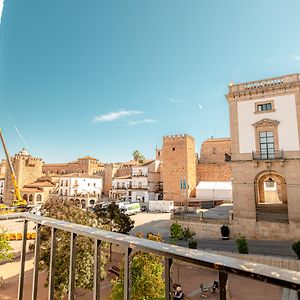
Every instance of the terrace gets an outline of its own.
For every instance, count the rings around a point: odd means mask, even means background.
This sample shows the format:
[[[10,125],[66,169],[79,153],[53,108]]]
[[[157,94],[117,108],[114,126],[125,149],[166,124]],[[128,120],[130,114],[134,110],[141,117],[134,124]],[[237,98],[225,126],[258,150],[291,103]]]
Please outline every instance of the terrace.
[[[58,276],[53,268],[55,259],[57,241],[56,237],[58,229],[70,233],[70,238],[69,287],[68,300],[75,299],[75,277],[76,237],[81,236],[89,237],[94,240],[94,277],[93,300],[100,300],[100,278],[99,274],[101,246],[101,241],[107,242],[122,246],[124,253],[124,300],[131,299],[130,291],[131,279],[131,268],[130,264],[131,258],[135,251],[141,250],[147,252],[157,254],[164,257],[165,265],[164,280],[165,278],[165,299],[172,299],[171,292],[171,267],[174,262],[184,262],[214,270],[219,273],[219,280],[220,286],[219,299],[223,300],[226,299],[226,287],[228,274],[232,274],[252,279],[295,290],[300,294],[300,272],[293,271],[250,262],[204,251],[189,249],[169,244],[161,243],[126,235],[120,234],[99,229],[58,220],[34,215],[26,213],[2,216],[1,219],[14,219],[17,217],[23,219],[23,234],[18,292],[18,300],[24,299],[24,282],[26,246],[26,238],[29,221],[36,223],[36,236],[35,243],[32,291],[32,300],[37,299],[37,294],[39,275],[39,271],[37,267],[40,253],[41,228],[44,226],[51,228],[51,242],[48,299],[54,299],[54,276]]]

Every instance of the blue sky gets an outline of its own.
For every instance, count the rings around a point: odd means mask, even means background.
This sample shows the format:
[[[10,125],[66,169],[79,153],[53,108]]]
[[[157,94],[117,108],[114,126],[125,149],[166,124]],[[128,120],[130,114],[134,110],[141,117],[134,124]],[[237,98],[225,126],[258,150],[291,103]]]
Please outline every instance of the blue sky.
[[[221,137],[229,136],[228,110],[225,96],[229,81],[241,82],[300,72],[300,1],[258,0],[247,1],[177,0],[91,0],[87,1],[71,0],[5,0],[0,29],[0,125],[3,129],[11,154],[18,152],[25,144],[32,155],[43,158],[47,162],[60,162],[73,160],[80,156],[91,155],[105,162],[128,160],[136,148],[148,157],[153,157],[156,145],[161,147],[163,135],[188,133],[197,140],[197,153],[202,141],[212,136]],[[5,157],[1,149],[0,158]]]

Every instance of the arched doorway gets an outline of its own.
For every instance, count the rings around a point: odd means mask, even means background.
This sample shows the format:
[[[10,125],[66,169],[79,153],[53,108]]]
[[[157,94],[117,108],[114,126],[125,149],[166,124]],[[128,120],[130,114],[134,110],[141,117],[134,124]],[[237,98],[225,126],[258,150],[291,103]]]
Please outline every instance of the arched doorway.
[[[29,196],[29,202],[32,203],[33,201],[33,195],[31,193]]]
[[[255,183],[256,195],[256,212],[257,220],[267,221],[274,222],[288,222],[288,204],[286,185],[285,178],[280,174],[274,171],[265,171],[260,173],[256,177]]]

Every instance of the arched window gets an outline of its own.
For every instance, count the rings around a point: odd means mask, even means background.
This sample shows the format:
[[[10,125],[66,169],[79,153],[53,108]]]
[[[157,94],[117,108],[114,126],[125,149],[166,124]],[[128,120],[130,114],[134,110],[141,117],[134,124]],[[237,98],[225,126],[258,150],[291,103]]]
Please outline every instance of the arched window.
[[[23,199],[27,201],[28,199],[28,195],[27,194],[23,194]]]
[[[94,205],[95,204],[95,200],[93,199],[92,199],[89,201],[90,205]]]
[[[42,202],[42,195],[40,194],[38,194],[36,198],[37,203],[38,202]]]

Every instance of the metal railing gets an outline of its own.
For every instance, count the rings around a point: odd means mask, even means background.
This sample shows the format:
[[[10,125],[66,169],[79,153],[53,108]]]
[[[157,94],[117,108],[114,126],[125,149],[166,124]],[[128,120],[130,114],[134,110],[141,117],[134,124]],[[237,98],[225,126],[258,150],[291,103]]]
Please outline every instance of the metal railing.
[[[195,265],[217,270],[219,274],[220,291],[219,295],[221,300],[226,300],[226,288],[228,273],[250,278],[287,288],[296,290],[300,296],[300,272],[293,271],[250,262],[204,251],[191,249],[121,234],[100,229],[59,220],[35,215],[28,213],[17,214],[18,218],[24,219],[23,235],[21,257],[21,265],[19,278],[18,295],[18,300],[23,300],[26,245],[26,239],[28,224],[29,220],[36,223],[36,232],[32,292],[32,300],[37,300],[38,278],[38,266],[40,251],[41,226],[51,227],[51,241],[50,260],[49,277],[48,300],[54,300],[54,276],[60,276],[55,274],[54,265],[57,243],[57,230],[62,230],[70,233],[70,251],[68,300],[74,300],[75,280],[76,242],[77,236],[84,236],[94,240],[94,277],[93,300],[100,300],[100,271],[101,241],[107,242],[119,245],[125,247],[124,260],[124,299],[127,300],[131,299],[130,293],[131,275],[131,267],[130,263],[133,250],[140,250],[159,255],[165,258],[165,299],[172,300],[171,285],[171,267],[174,260],[184,262],[191,263]],[[11,215],[1,216],[0,219],[16,219],[16,213]]]
[[[258,151],[256,152],[252,152],[252,156],[253,160],[271,160],[280,159],[284,159],[284,154],[283,150],[278,150],[280,151],[276,151],[268,153]]]

